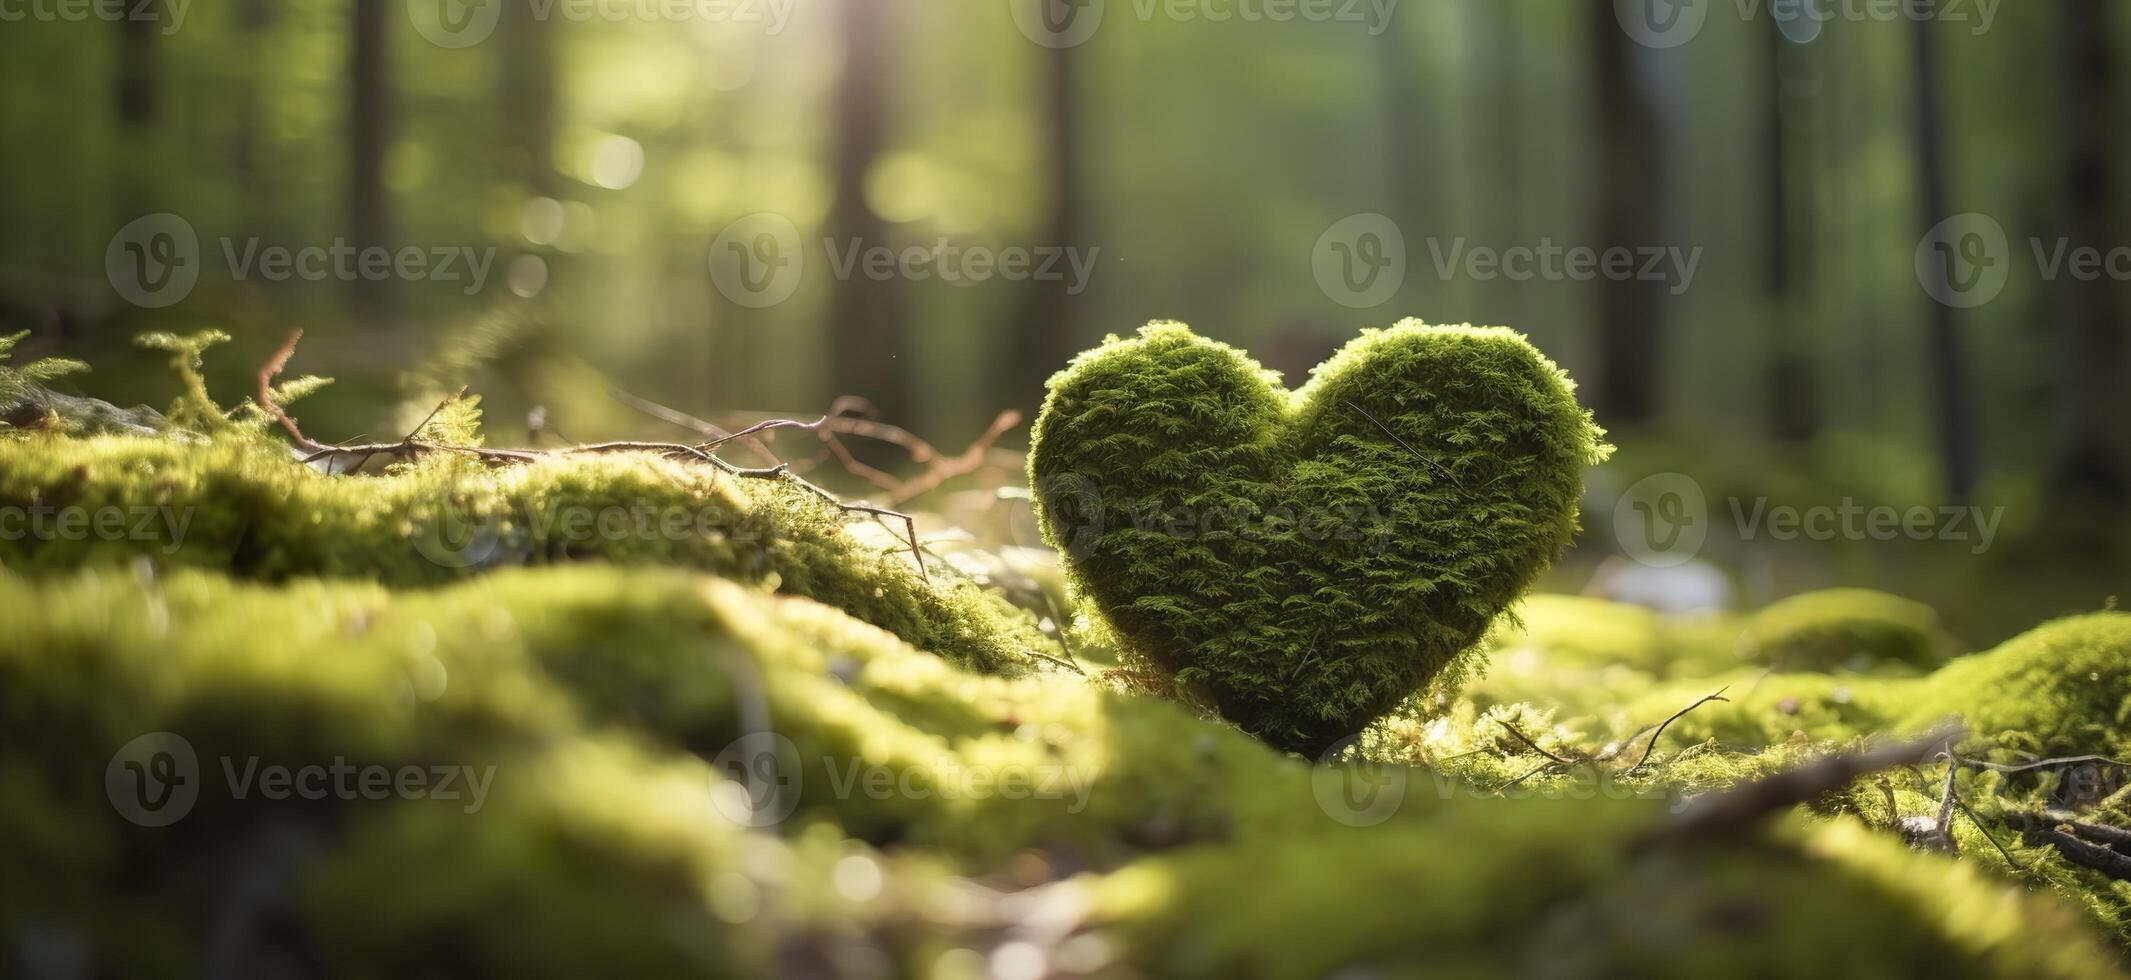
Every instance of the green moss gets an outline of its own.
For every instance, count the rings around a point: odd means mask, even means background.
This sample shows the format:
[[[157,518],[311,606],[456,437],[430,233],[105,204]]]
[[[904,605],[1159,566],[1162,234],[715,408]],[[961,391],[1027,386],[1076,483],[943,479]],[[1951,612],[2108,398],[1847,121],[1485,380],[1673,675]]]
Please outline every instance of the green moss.
[[[1364,335],[1315,371],[1309,384],[1292,394],[1240,350],[1195,336],[1180,324],[1156,324],[1080,356],[1054,380],[1034,432],[1029,468],[1045,535],[1066,555],[1076,593],[1090,600],[1134,653],[1170,673],[1245,729],[1275,745],[1314,754],[1366,724],[1430,681],[1448,685],[1474,668],[1474,648],[1492,621],[1568,543],[1575,530],[1582,471],[1607,451],[1564,374],[1516,333],[1498,328],[1430,327],[1409,321]]]
[[[2041,754],[2124,753],[2131,745],[2131,613],[2105,612],[2056,620],[2014,638],[1987,653],[1958,659],[1918,682],[1896,716],[1895,723],[1914,729],[1948,716],[1958,716],[1976,736]]]
[[[1638,856],[1625,844],[1663,810],[1628,798],[1488,800],[1429,771],[1404,772],[1404,803],[1371,828],[1351,826],[1315,771],[1164,701],[1115,695],[1070,675],[978,676],[814,601],[675,571],[576,565],[501,572],[430,593],[315,580],[267,588],[191,571],[159,578],[119,569],[31,580],[0,573],[0,606],[20,612],[0,639],[0,847],[13,874],[0,887],[0,925],[74,938],[106,973],[177,974],[214,952],[202,940],[238,917],[238,952],[352,976],[676,972],[741,975],[870,964],[874,972],[925,972],[962,949],[990,949],[1002,928],[1109,967],[1152,973],[1318,975],[1345,966],[1494,975],[1548,962],[1686,975],[1703,963],[1770,964],[1773,976],[1807,976],[1842,955],[1879,967],[1918,956],[1954,975],[2112,975],[2079,923],[2047,906],[1870,840],[1856,847],[1886,881],[1806,837],[1747,835],[1718,848]],[[223,756],[268,766],[494,766],[485,800],[237,800],[220,773]],[[153,730],[182,734],[207,776],[193,812],[167,828],[134,827],[111,804],[102,776],[120,745]],[[791,743],[775,753],[794,807],[780,823],[752,814],[726,749],[761,724]],[[1003,775],[1079,772],[1086,791],[1006,791]],[[1682,910],[1662,936],[1628,920],[1660,902]],[[831,774],[851,766],[892,775],[885,793]],[[1050,886],[1048,869],[1091,866],[1098,871]],[[1715,960],[1658,956],[1679,942]],[[1040,887],[1008,901],[990,888]]]
[[[80,439],[26,433],[0,441],[0,564],[36,574],[143,559],[273,582],[295,576],[338,576],[403,587],[440,584],[502,567],[585,561],[687,566],[829,602],[933,652],[988,671],[1025,670],[1054,647],[1025,614],[943,567],[925,581],[890,535],[863,538],[819,498],[779,481],[744,480],[646,454],[562,457],[495,470],[442,454],[376,477],[331,476],[294,461],[284,447],[238,434],[197,442],[114,436]]]
[[[1886,668],[1930,670],[1947,660],[1954,645],[1941,626],[1936,611],[1923,604],[1867,589],[1833,589],[1797,595],[1771,605],[1752,615],[1739,639],[1739,655],[1749,662],[1786,671],[1830,671],[1841,669],[1863,672]]]

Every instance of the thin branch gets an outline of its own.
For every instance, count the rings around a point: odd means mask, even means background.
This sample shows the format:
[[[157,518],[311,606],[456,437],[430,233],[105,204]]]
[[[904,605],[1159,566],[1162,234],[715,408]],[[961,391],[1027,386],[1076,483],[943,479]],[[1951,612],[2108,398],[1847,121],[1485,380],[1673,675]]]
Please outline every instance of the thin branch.
[[[1351,400],[1344,400],[1347,405],[1363,415],[1399,446],[1426,464],[1434,468],[1461,491],[1465,489],[1448,468],[1424,455],[1407,443],[1396,433],[1357,403]]]
[[[1977,759],[1960,759],[1960,764],[2003,773],[2016,774],[2043,769],[2060,768],[2078,765],[2106,765],[2121,768],[2131,769],[2131,763],[2099,755],[2084,755],[2079,756],[2045,759],[2029,763],[2013,765],[1995,763]]]
[[[1571,760],[1564,758],[1541,747],[1512,724],[1507,721],[1497,718],[1497,723],[1535,752],[1555,762],[1565,766],[1575,765]]]
[[[1651,735],[1642,756],[1632,768],[1641,768],[1649,759],[1662,732],[1671,724],[1705,704],[1715,701],[1730,702],[1724,695],[1729,685],[1710,695],[1706,696],[1679,711],[1658,725]]]
[[[1747,783],[1726,791],[1697,797],[1673,818],[1656,825],[1639,838],[1637,846],[1705,838],[1749,827],[1771,814],[1820,797],[1865,775],[1907,764],[1921,763],[1943,753],[1964,733],[1957,725],[1933,731],[1918,739],[1890,744],[1862,752],[1832,754],[1812,763]]]

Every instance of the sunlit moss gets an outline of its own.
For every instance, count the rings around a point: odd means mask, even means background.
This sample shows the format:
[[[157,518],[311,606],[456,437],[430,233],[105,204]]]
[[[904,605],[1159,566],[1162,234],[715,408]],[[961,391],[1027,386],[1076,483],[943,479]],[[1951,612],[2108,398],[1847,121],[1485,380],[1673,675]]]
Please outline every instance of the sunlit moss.
[[[1788,671],[1847,669],[1862,672],[1885,668],[1928,670],[1941,664],[1953,651],[1953,643],[1941,626],[1936,611],[1923,604],[1867,589],[1833,589],[1796,595],[1765,607],[1749,619],[1739,640],[1740,658],[1755,664]]]

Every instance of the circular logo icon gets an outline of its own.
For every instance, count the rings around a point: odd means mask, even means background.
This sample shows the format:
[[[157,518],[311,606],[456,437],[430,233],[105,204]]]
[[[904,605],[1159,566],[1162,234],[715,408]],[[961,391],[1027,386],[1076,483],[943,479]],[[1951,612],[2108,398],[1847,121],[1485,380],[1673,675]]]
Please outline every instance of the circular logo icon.
[[[788,738],[771,731],[757,731],[735,740],[713,759],[713,765],[724,778],[714,786],[713,801],[720,813],[737,824],[758,828],[773,826],[788,818],[798,805],[803,773],[796,746]]]
[[[197,802],[201,780],[197,757],[188,740],[172,732],[156,732],[139,736],[120,748],[107,765],[105,780],[107,796],[119,815],[138,826],[165,827],[185,817]]]
[[[445,49],[463,49],[482,43],[495,31],[505,0],[408,0],[408,12],[416,31],[432,44]]]
[[[1995,219],[1982,213],[1966,213],[1947,219],[1930,230],[1918,244],[1914,259],[1917,279],[1929,295],[1942,304],[1961,309],[1976,308],[1992,302],[2004,289],[2009,279],[2012,256],[2007,230]]]
[[[1407,767],[1373,762],[1350,750],[1359,738],[1351,735],[1322,754],[1311,771],[1312,793],[1322,811],[1337,822],[1351,827],[1364,828],[1383,823],[1399,810],[1405,797],[1410,773]]]
[[[1336,303],[1355,309],[1377,307],[1392,299],[1403,284],[1407,267],[1406,247],[1401,229],[1389,217],[1375,212],[1350,215],[1328,227],[1320,236],[1312,251],[1312,271],[1323,294]]]
[[[197,235],[191,223],[176,214],[158,213],[138,218],[118,231],[106,249],[107,279],[124,300],[138,307],[153,309],[170,306],[184,299],[194,289],[200,275],[201,253]]]
[[[1709,523],[1706,497],[1698,482],[1683,473],[1669,472],[1644,478],[1627,489],[1615,506],[1612,523],[1617,541],[1629,557],[1645,566],[1662,568],[1682,565],[1696,556],[1707,538]]]
[[[414,549],[426,559],[441,567],[459,569],[488,567],[497,563],[502,549],[503,516],[498,512],[475,513],[452,495],[439,500],[427,515],[418,517],[410,536]]]
[[[709,266],[715,287],[730,302],[756,310],[776,305],[789,298],[801,283],[805,264],[800,233],[796,225],[783,215],[759,211],[728,224],[713,241],[709,256]]]
[[[1104,14],[1105,0],[1012,0],[1010,6],[1017,28],[1030,40],[1044,47],[1058,49],[1074,47],[1086,42],[1099,28]]]
[[[1080,474],[1066,473],[1046,477],[1039,488],[1042,522],[1054,547],[1073,560],[1083,558],[1091,553],[1101,538],[1105,527],[1102,493],[1093,480]]]
[[[1654,49],[1670,49],[1689,43],[1700,33],[1707,19],[1710,0],[1614,0],[1616,18],[1623,29],[1635,43]]]

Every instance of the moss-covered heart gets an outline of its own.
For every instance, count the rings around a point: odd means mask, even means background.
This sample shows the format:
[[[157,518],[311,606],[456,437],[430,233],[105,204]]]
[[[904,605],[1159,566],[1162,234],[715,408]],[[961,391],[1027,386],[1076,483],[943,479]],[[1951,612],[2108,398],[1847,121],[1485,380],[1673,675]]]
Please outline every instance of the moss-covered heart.
[[[1609,452],[1564,373],[1513,330],[1433,326],[1411,321],[1366,333],[1313,372],[1310,383],[1293,393],[1240,350],[1196,336],[1182,324],[1158,323],[1081,355],[1054,378],[1035,428],[1029,466],[1043,532],[1066,556],[1075,594],[1090,599],[1128,648],[1213,704],[1224,717],[1276,746],[1315,755],[1361,728],[1431,681],[1453,682],[1472,668],[1472,651],[1492,621],[1560,554],[1575,533],[1583,469]]]

